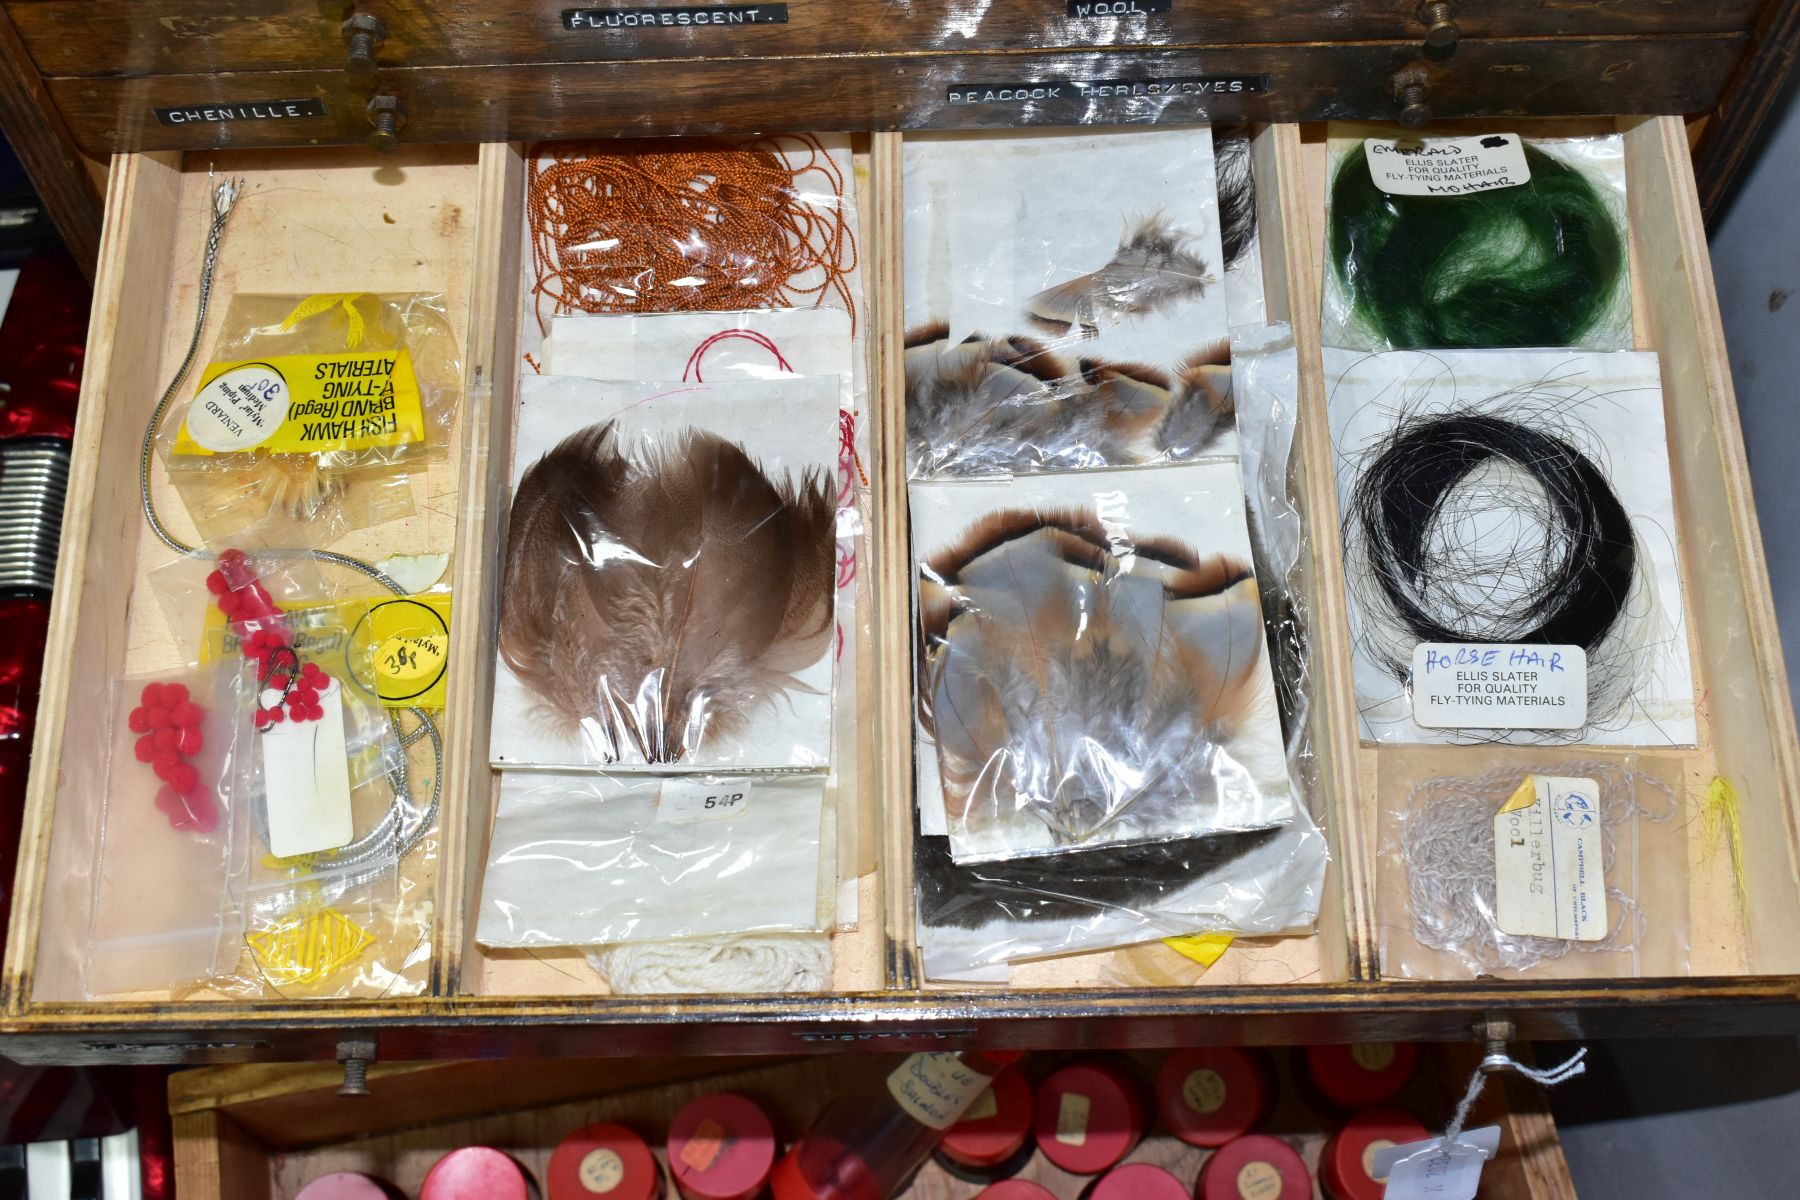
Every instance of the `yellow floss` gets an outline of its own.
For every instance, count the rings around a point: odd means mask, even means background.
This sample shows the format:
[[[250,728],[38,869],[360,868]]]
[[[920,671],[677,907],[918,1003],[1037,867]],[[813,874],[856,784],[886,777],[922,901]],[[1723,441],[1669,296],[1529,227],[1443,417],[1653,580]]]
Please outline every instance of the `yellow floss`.
[[[1739,797],[1734,787],[1722,776],[1715,776],[1708,788],[1702,807],[1703,828],[1708,842],[1708,857],[1715,853],[1722,839],[1729,847],[1737,903],[1740,915],[1747,920],[1747,882]]]
[[[1234,940],[1233,935],[1222,933],[1204,933],[1163,939],[1164,944],[1191,960],[1209,968],[1215,964]]]
[[[305,914],[292,916],[269,929],[248,935],[247,939],[265,974],[276,984],[313,984],[321,982],[357,959],[374,941],[373,936],[335,909],[315,909]]]
[[[364,335],[364,318],[353,302],[364,293],[337,293],[333,294],[314,294],[301,301],[281,323],[279,327],[283,332],[291,331],[299,322],[328,311],[334,307],[342,307],[346,321],[346,348],[353,349],[360,345]]]

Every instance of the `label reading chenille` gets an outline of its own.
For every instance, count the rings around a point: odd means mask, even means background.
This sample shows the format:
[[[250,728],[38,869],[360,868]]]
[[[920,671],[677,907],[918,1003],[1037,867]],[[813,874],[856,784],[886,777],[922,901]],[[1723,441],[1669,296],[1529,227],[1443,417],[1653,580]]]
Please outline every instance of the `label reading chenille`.
[[[1172,7],[1172,0],[1067,0],[1067,10],[1069,17],[1084,18],[1126,16],[1168,13]]]
[[[165,127],[199,123],[215,123],[325,117],[326,113],[323,103],[316,99],[291,99],[225,104],[207,104],[158,107],[153,110],[157,122]]]
[[[617,30],[699,28],[704,29],[763,24],[784,24],[788,22],[787,4],[771,4],[567,9],[561,14],[567,30]]]
[[[1270,79],[1268,75],[1178,77],[1134,80],[1067,80],[1027,83],[954,85],[947,90],[947,103],[953,106],[1041,103],[1071,105],[1106,99],[1144,99],[1163,100],[1182,97],[1196,98],[1217,95],[1245,95],[1267,92]]]

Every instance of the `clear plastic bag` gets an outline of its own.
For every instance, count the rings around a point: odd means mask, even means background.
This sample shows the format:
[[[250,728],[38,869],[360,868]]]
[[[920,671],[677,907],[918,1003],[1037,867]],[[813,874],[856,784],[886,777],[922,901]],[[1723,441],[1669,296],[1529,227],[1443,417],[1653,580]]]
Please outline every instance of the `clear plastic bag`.
[[[1647,353],[1519,351],[1362,352],[1324,351],[1359,717],[1364,738],[1384,742],[1506,742],[1525,744],[1693,745],[1696,735],[1694,685],[1685,631],[1676,521],[1657,356]]]
[[[342,294],[235,296],[181,423],[162,435],[162,458],[202,540],[209,546],[324,546],[350,531],[412,514],[411,477],[431,455],[445,452],[461,393],[461,362],[441,296],[420,293]]]
[[[1638,755],[1612,755],[1582,750],[1522,750],[1495,748],[1383,750],[1378,781],[1382,819],[1377,885],[1383,975],[1441,980],[1480,977],[1616,978],[1684,975],[1688,971],[1688,879],[1679,764]]]
[[[515,490],[504,569],[490,757],[502,766],[724,769],[825,768],[830,750],[836,611],[838,383],[814,377],[690,385],[608,382],[545,376],[523,380],[514,462]]]
[[[1077,851],[1012,863],[956,864],[942,830],[921,832],[915,846],[919,936],[926,972],[932,978],[1003,982],[1011,961],[1128,945],[1155,937],[1203,932],[1229,932],[1253,936],[1306,930],[1317,919],[1328,858],[1326,839],[1301,805],[1292,822],[1279,830],[1176,841],[1095,852]],[[1289,775],[1303,795],[1314,786],[1307,714],[1310,695],[1303,570],[1306,530],[1292,499],[1291,456],[1297,413],[1297,362],[1290,332],[1284,325],[1240,330],[1233,338],[1233,370],[1250,532],[1288,749]],[[933,790],[933,746],[925,742],[918,763],[922,816]]]
[[[905,281],[908,456],[913,477],[972,476],[1111,466],[1234,452],[1226,357],[1225,269],[1211,130],[1191,127],[1156,130],[1097,130],[938,135],[907,139],[905,149]]]
[[[484,881],[477,936],[482,945],[502,947],[618,944],[728,935],[817,931],[829,928],[835,883],[822,848],[825,778],[821,774],[622,776],[508,772],[504,775]]]
[[[1633,343],[1623,136],[1616,133],[1582,137],[1522,138],[1498,122],[1469,123],[1461,134],[1416,135],[1390,127],[1333,124],[1329,131],[1327,263],[1322,328],[1324,345],[1356,349],[1488,348],[1569,346],[1598,350],[1630,349]]]
[[[234,863],[242,853],[240,817],[248,802],[239,780],[240,763],[253,749],[246,694],[237,669],[229,664],[215,668],[185,669],[122,679],[115,696],[108,782],[102,807],[85,969],[85,990],[90,997],[145,990],[169,991],[208,977],[230,956],[242,919],[228,900]]]
[[[937,768],[921,775],[920,805],[930,832],[946,832],[958,864],[1272,827],[1293,820],[1297,809],[1286,771],[1236,463],[1219,462],[1134,471],[1019,477],[1000,483],[917,483],[911,493],[921,629],[917,690],[921,729]]]
[[[927,976],[933,979],[1003,979],[1008,962],[1128,945],[1160,937],[1219,931],[1253,936],[1305,931],[1317,920],[1328,853],[1325,836],[1302,808],[1285,827],[1269,830],[965,866],[952,861],[947,838],[921,833],[915,838],[914,865],[920,942]]]

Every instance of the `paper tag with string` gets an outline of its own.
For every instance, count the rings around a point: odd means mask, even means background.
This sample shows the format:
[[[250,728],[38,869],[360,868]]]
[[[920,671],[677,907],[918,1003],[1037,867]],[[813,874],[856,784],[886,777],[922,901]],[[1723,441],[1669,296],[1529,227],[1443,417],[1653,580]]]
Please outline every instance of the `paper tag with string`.
[[[1462,1134],[1453,1142],[1436,1139],[1381,1149],[1374,1156],[1372,1178],[1387,1180],[1384,1200],[1474,1200],[1478,1192],[1484,1164],[1497,1154],[1500,1136],[1499,1126],[1489,1126]]]

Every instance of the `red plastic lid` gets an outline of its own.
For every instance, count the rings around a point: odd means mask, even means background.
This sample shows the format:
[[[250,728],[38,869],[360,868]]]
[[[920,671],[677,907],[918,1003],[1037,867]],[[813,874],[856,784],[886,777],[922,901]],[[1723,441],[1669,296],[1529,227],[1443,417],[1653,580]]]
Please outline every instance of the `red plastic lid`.
[[[663,1191],[660,1173],[653,1153],[641,1137],[621,1125],[603,1123],[583,1127],[565,1137],[552,1154],[547,1172],[549,1200],[660,1200]]]
[[[418,1200],[528,1200],[528,1185],[524,1170],[515,1160],[497,1149],[475,1146],[452,1151],[440,1158],[427,1175],[422,1185]]]
[[[1074,1174],[1098,1174],[1117,1164],[1139,1143],[1145,1130],[1145,1108],[1137,1080],[1119,1066],[1108,1062],[1092,1062],[1063,1067],[1039,1085],[1034,1106],[1034,1126],[1038,1147],[1052,1163]]]
[[[1137,1163],[1116,1168],[1105,1175],[1089,1194],[1088,1200],[1191,1200],[1190,1190],[1165,1169],[1151,1164]]]
[[[1305,1051],[1309,1074],[1322,1096],[1337,1107],[1353,1111],[1375,1107],[1392,1101],[1410,1081],[1417,1067],[1417,1047],[1409,1043],[1363,1043],[1354,1045],[1311,1046]]]
[[[1380,1149],[1427,1140],[1432,1135],[1415,1115],[1399,1109],[1378,1109],[1362,1113],[1348,1121],[1328,1142],[1321,1156],[1319,1174],[1321,1183],[1331,1200],[1383,1200],[1386,1182],[1377,1182],[1371,1175],[1374,1154]]]
[[[749,1200],[762,1189],[774,1164],[777,1149],[771,1122],[758,1104],[738,1094],[716,1093],[699,1097],[678,1112],[670,1127],[667,1145],[668,1164],[680,1191],[691,1200]]]
[[[964,1117],[947,1131],[940,1146],[942,1153],[951,1160],[969,1167],[981,1168],[1003,1163],[1018,1152],[1031,1132],[1033,1117],[1033,1096],[1030,1084],[1019,1070],[1006,1070],[976,1100]]]
[[[369,1176],[353,1173],[333,1173],[313,1179],[296,1194],[295,1200],[392,1200],[389,1191]]]
[[[1055,1195],[1043,1186],[1033,1182],[1019,1179],[1011,1179],[992,1184],[976,1195],[976,1200],[1056,1200]]]
[[[803,1138],[779,1161],[769,1179],[769,1187],[774,1200],[885,1200],[873,1174],[852,1151],[838,1144],[812,1146]],[[822,1164],[822,1170],[835,1173],[835,1177],[816,1188],[809,1184],[799,1165],[803,1153],[814,1163]]]
[[[1207,1161],[1201,1173],[1197,1189],[1198,1200],[1312,1200],[1311,1178],[1300,1155],[1285,1141],[1266,1135],[1253,1134],[1236,1139],[1215,1151]]]
[[[1273,1100],[1267,1061],[1251,1052],[1230,1048],[1207,1048],[1178,1051],[1165,1061],[1157,1076],[1156,1089],[1160,1114],[1173,1133],[1184,1142],[1201,1147],[1218,1147],[1249,1132],[1267,1114]]]

